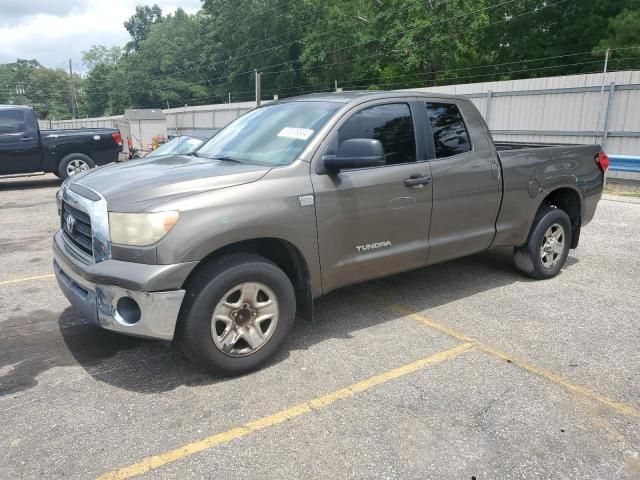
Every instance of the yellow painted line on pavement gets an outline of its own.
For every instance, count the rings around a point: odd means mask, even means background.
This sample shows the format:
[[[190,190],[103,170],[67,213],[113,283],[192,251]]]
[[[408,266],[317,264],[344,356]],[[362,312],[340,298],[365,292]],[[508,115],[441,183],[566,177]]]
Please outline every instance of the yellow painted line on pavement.
[[[560,375],[542,368],[536,366],[524,360],[519,359],[454,329],[436,322],[416,312],[407,309],[397,304],[390,304],[389,306],[402,315],[409,317],[423,324],[428,327],[446,334],[456,339],[466,342],[475,346],[479,350],[499,359],[510,363],[560,386],[571,392],[590,399],[615,410],[622,414],[640,418],[640,410],[632,405],[617,401],[584,386],[572,383]]]
[[[28,282],[33,281],[47,279],[52,278],[56,275],[52,274],[45,274],[47,275],[42,275],[30,277],[21,278],[3,281],[0,281],[0,286],[9,285]]]
[[[328,406],[339,400],[348,398],[377,386],[412,373],[429,366],[443,362],[455,356],[472,349],[473,345],[466,343],[403,366],[374,376],[306,402],[245,424],[239,427],[192,442],[173,450],[145,458],[139,462],[123,468],[109,472],[99,477],[98,480],[119,480],[129,478],[143,474],[167,464],[177,461],[198,453],[232,441],[250,434],[282,423],[286,421]]]

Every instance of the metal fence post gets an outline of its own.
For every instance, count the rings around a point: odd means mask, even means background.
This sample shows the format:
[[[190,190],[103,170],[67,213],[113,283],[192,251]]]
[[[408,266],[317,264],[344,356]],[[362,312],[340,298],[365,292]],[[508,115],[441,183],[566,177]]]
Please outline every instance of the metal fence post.
[[[261,75],[256,69],[254,70],[255,74],[255,91],[256,103],[256,107],[259,107],[261,104]]]
[[[604,116],[603,133],[602,149],[604,150],[606,146],[607,141],[609,132],[609,123],[610,115],[615,93],[615,83],[611,83],[610,85],[607,103]]]
[[[493,92],[490,89],[487,94],[487,99],[485,109],[485,121],[490,130],[489,122],[490,122],[491,105]]]

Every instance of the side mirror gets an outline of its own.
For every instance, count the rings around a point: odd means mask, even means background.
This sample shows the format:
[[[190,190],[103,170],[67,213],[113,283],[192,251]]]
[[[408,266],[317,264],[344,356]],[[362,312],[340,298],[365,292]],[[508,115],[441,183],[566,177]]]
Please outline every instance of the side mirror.
[[[379,140],[373,139],[351,139],[343,141],[339,149],[337,155],[325,155],[323,158],[324,167],[329,172],[338,172],[344,169],[359,168],[381,166],[385,164],[384,151],[382,144]]]

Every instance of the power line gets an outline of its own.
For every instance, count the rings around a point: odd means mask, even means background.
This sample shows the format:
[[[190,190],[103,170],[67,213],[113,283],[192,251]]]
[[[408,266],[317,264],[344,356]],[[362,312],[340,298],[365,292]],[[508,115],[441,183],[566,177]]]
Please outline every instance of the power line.
[[[431,25],[415,27],[388,35],[388,38],[411,31],[432,26],[474,14],[481,11],[499,7],[517,0],[510,0],[494,5],[489,6],[482,9],[477,9],[471,12],[453,17],[441,22],[436,22]],[[208,79],[192,82],[183,83],[179,88],[187,87],[191,85],[204,84],[208,83],[212,84],[218,80],[230,79],[245,74],[252,74],[252,70],[234,73],[212,79]],[[554,3],[542,5],[526,12],[486,25],[483,28],[513,20],[513,18],[522,16],[539,11],[543,9],[563,3],[569,0],[562,0]],[[375,54],[367,57],[357,57],[354,59],[350,59],[339,62],[327,63],[315,66],[316,69],[327,68],[334,65],[353,62],[361,60],[365,58],[380,56],[380,51]],[[167,87],[149,88],[142,90],[124,90],[119,93],[125,95],[140,92],[152,92],[164,90]],[[383,40],[379,39],[374,39],[365,42],[361,42],[348,46],[326,52],[328,54],[369,43]],[[279,89],[275,88],[267,91],[288,91],[307,88],[305,85],[293,86],[284,89]],[[262,72],[266,75],[269,74],[301,72],[306,70],[297,70],[292,70],[270,71]],[[284,65],[300,62],[299,59],[289,61],[265,67],[265,69],[269,69]],[[451,71],[460,71],[487,68],[491,66],[478,66],[476,67],[470,67],[448,70]],[[108,91],[102,92],[85,92],[84,95],[110,95],[114,92]],[[529,61],[537,61],[534,59],[526,60],[492,65],[495,66],[513,64],[517,64]],[[546,59],[561,58],[570,56],[586,54],[588,52],[580,53],[556,56],[557,57],[545,57]],[[323,33],[339,31],[347,27],[340,27],[340,28],[314,34],[309,38],[314,38],[313,35],[322,35]],[[365,80],[361,79],[357,80],[342,81],[348,83],[361,82]],[[639,47],[625,47],[613,50],[626,50]],[[213,68],[216,64],[193,68]],[[261,51],[245,55],[247,56],[259,54]],[[497,75],[496,72],[491,74],[480,75],[482,76]],[[224,60],[218,63],[225,63],[233,59]],[[276,38],[284,34],[279,34],[270,38]],[[415,74],[414,76],[429,75],[427,74]],[[173,73],[166,76],[174,76],[178,73]],[[389,52],[396,52],[399,50],[389,50]],[[432,72],[429,74],[436,74],[440,72]],[[406,6],[405,8],[397,10],[407,10]],[[282,45],[292,44],[291,42]],[[187,68],[184,72],[190,71]],[[524,71],[531,71],[531,68]],[[156,80],[163,77],[156,77]],[[466,77],[453,77],[456,78],[464,78]],[[401,77],[391,77],[395,79]],[[214,98],[214,96],[209,96],[209,98]],[[246,46],[239,48],[248,48]],[[236,59],[245,57],[236,57]],[[561,67],[552,67],[556,69]],[[440,71],[441,74],[446,71]],[[189,97],[193,99],[198,97]],[[279,47],[277,46],[270,49]],[[473,76],[467,78],[473,78]]]
[[[406,34],[408,32],[435,26],[446,23],[475,14],[479,13],[512,3],[519,0],[507,0],[500,3],[481,8],[440,21],[429,25],[424,25],[410,28],[384,36],[384,38],[397,36]],[[375,39],[359,42],[354,44],[323,52],[325,56],[333,53],[360,46],[369,44],[375,42],[381,42],[381,39]],[[293,60],[261,68],[261,73],[280,73],[278,72],[265,72],[266,69],[285,65],[297,62],[299,60]],[[548,4],[525,13],[532,13],[541,9],[556,5],[567,1],[569,0],[560,0],[552,4]],[[504,22],[502,21],[494,22],[495,24]],[[352,61],[355,59],[351,59],[348,61]]]
[[[506,74],[510,74],[586,65],[600,63],[601,59],[583,62],[577,62],[572,64],[556,65],[484,73],[472,75],[450,77],[440,80],[447,81],[496,76]],[[383,80],[382,85],[407,85],[419,83],[424,83],[423,78],[406,81],[399,81],[395,79],[417,76],[424,76],[425,74],[416,75],[409,75],[395,76],[390,78],[384,77],[375,77],[351,80],[338,80],[342,86],[348,85],[359,87],[369,87],[367,81],[376,80]],[[580,55],[584,55],[591,52],[577,52],[569,54],[521,60],[519,61],[462,68],[438,70],[430,73],[435,75],[457,71],[505,66],[546,60],[558,58],[565,58]],[[313,87],[326,86],[327,82],[312,84],[295,85],[284,88],[273,88],[264,91],[273,94],[287,94],[291,92],[298,95],[306,93],[305,91],[328,91],[333,89],[328,87],[323,89],[313,89]],[[227,98],[219,95],[194,95],[180,101],[187,102],[194,100],[223,100]],[[245,98],[251,100],[252,96],[243,97],[242,94],[251,94],[253,91],[243,91],[239,92],[230,92],[237,101]],[[629,57],[625,58],[610,59],[611,62],[626,62],[640,59],[640,57]],[[50,95],[38,95],[42,97],[54,98],[64,101],[68,99],[66,95],[52,94]],[[145,105],[138,105],[137,108],[144,108],[158,105],[160,101]],[[639,47],[626,47],[630,49]]]
[[[336,28],[327,30],[317,33],[313,33],[310,38],[300,39],[288,42],[255,52],[252,52],[244,55],[233,57],[206,65],[183,69],[178,72],[169,73],[150,78],[149,80],[154,80],[202,69],[210,69],[217,65],[257,55],[268,51],[275,50],[298,43],[301,43],[349,28],[346,26]],[[420,6],[413,4],[406,7],[400,8],[379,14],[374,20],[381,18],[384,13],[392,13],[394,14]],[[279,34],[260,41],[253,45],[263,44],[271,38],[276,38]],[[249,47],[247,46],[237,47],[236,51]],[[447,3],[455,0],[444,0],[440,3]],[[510,3],[517,0],[511,0],[503,3]],[[300,29],[298,27],[288,32],[294,31]],[[494,8],[491,6],[487,7],[487,9]],[[500,4],[495,7],[502,5]],[[123,83],[123,85],[128,83]]]
[[[460,76],[448,78],[444,80],[457,80],[490,76],[493,76],[503,74],[509,74],[536,71],[575,66],[589,65],[590,64],[601,63],[601,59],[596,61],[573,63],[574,64],[556,65],[517,70],[511,70],[503,72],[495,72],[466,76]],[[414,81],[398,82],[383,82],[383,84],[407,84],[411,83],[422,82],[422,80],[412,80]],[[639,60],[640,57],[632,57],[634,58],[629,58],[610,60],[610,62],[615,61],[622,62],[620,61]],[[358,81],[346,81],[345,83],[358,83]],[[594,73],[601,73],[600,70]],[[445,85],[437,85],[441,87]],[[361,85],[367,85],[366,83]]]
[[[404,34],[408,32],[447,23],[457,19],[464,18],[481,12],[486,11],[519,1],[520,0],[506,0],[500,3],[477,9],[428,25],[424,25],[393,33],[388,37],[392,37]],[[242,75],[253,73],[253,69],[233,74],[228,74],[217,78],[184,83],[183,82],[182,86],[206,83],[233,78]],[[264,67],[259,69],[261,73],[268,74],[290,72],[292,70],[284,70],[276,72],[267,72],[263,70],[267,69],[297,63],[301,60],[295,59]],[[325,55],[379,41],[381,39],[372,39],[336,49],[324,52]],[[569,1],[567,0],[558,0],[556,2],[540,6],[518,15],[520,16],[537,12],[545,8],[551,7]],[[316,68],[324,67],[342,63],[353,62],[354,58],[341,62],[337,62],[333,64],[328,64],[316,66]],[[144,93],[157,90],[161,88],[151,89],[146,88],[142,91],[126,91],[129,93]],[[512,20],[515,16],[510,18],[498,21],[483,27],[482,28]],[[95,95],[101,92],[96,92]]]
[[[537,7],[533,9],[511,17],[512,18],[505,19],[488,24],[482,27],[483,29],[501,23],[510,22],[514,18],[537,12],[544,8],[547,8],[567,1],[569,0],[560,0],[551,4],[547,4],[541,7]],[[317,66],[315,68],[334,66],[340,64],[351,63],[362,58],[360,57],[356,57],[337,62],[330,63]],[[276,71],[274,72],[261,72],[266,75],[285,72],[287,71]],[[509,0],[500,4],[495,6],[503,5],[505,3],[510,3],[517,0]],[[327,54],[344,49],[344,48],[326,52]],[[451,20],[459,17],[452,17]],[[395,35],[404,32],[397,32]],[[395,53],[401,50],[394,50]],[[375,39],[368,42],[376,41]],[[478,12],[477,11],[472,12],[470,13]],[[425,28],[424,26],[419,28]]]
[[[374,80],[385,80],[390,78],[422,77],[426,76],[459,71],[474,70],[483,69],[500,66],[516,65],[518,64],[571,57],[583,55],[591,55],[595,53],[605,52],[604,51],[587,51],[553,56],[525,59],[516,61],[483,65],[442,70],[436,70],[429,72],[425,72],[413,74],[397,75],[393,75],[390,77],[374,77],[352,80],[344,80],[341,82],[350,82]],[[584,62],[587,63],[599,63],[603,60],[596,60],[592,62]],[[553,67],[562,67],[568,65],[557,65]],[[489,73],[486,75],[493,75],[496,73]],[[616,59],[620,61],[625,59]]]
[[[500,72],[495,72],[466,76],[451,77],[444,80],[457,80],[515,73],[527,72],[566,67],[589,65],[602,62],[599,60],[585,62],[577,62],[572,64],[548,66]],[[327,87],[327,82],[319,84],[311,85],[303,85],[280,90],[274,89],[268,90],[280,94],[285,94],[293,89],[299,89],[304,90],[293,93],[296,95],[303,95],[307,93],[326,92],[334,90],[332,86]],[[357,84],[349,88],[353,88],[360,89],[370,86],[362,80],[354,80],[350,81],[346,80],[339,81],[340,85],[351,84]],[[398,82],[391,81],[382,83],[386,85],[406,85],[424,82],[420,79]],[[633,57],[631,58],[623,58],[611,60],[612,61],[621,62],[640,59],[640,57]],[[444,70],[433,72],[436,73],[445,73],[456,69]],[[310,88],[319,85],[325,85],[325,88]],[[500,64],[483,66],[485,67],[500,66]],[[247,99],[251,101],[254,97],[248,95]],[[520,61],[522,63],[530,60]],[[541,59],[532,59],[536,61]],[[220,99],[225,97],[216,97]],[[570,56],[571,54],[564,56]]]
[[[526,59],[516,61],[450,69],[435,70],[431,72],[405,75],[396,75],[389,77],[370,77],[350,80],[346,79],[338,80],[341,85],[366,82],[368,81],[383,80],[382,84],[404,83],[393,80],[400,78],[419,77],[462,71],[483,69],[556,59],[585,55],[600,52],[598,51],[585,51],[559,55]],[[527,68],[519,70],[508,70],[474,75],[450,77],[441,80],[461,79],[500,75],[508,73],[516,73],[534,71],[545,69],[562,68],[572,66],[579,66],[599,63],[603,60],[594,60],[592,61],[578,62],[571,64],[555,65],[540,67]],[[315,84],[309,84],[293,85],[286,87],[277,87],[264,90],[264,92],[277,93],[281,93],[296,90],[305,90],[315,86],[324,86],[329,82],[320,82]],[[68,96],[57,93],[42,93],[37,96],[42,97],[55,98],[61,100],[67,100]],[[220,95],[214,95],[207,94],[203,95],[193,95],[187,98],[187,100],[198,98],[218,98],[222,99],[227,98]],[[634,60],[640,57],[628,57],[624,58],[612,58],[610,62],[621,62]],[[253,93],[253,90],[241,91],[229,92],[235,97]],[[640,48],[640,46],[634,47],[625,47],[625,50],[636,48]],[[417,82],[422,81],[422,79],[417,79],[412,82]]]
[[[467,76],[452,77],[446,80],[456,80],[498,75],[502,73],[511,73],[526,72],[545,69],[560,68],[568,66],[577,66],[595,63],[600,63],[598,60],[593,62],[582,62],[566,65],[559,65],[542,67],[530,69],[524,69],[516,71],[496,72],[484,74]],[[303,95],[307,93],[316,93],[333,91],[332,86],[327,88],[315,89],[306,90],[306,91],[295,92],[295,95]],[[197,96],[191,97],[186,100],[196,100],[225,99],[223,96],[214,96],[207,95],[203,96]],[[387,85],[409,85],[418,82],[423,82],[420,80],[413,80],[402,82],[388,82]],[[244,101],[250,101],[254,99],[254,96],[238,97],[232,92],[234,98],[237,102]],[[160,102],[157,103],[144,105],[137,105],[131,108],[163,108],[158,106]],[[623,62],[633,60],[639,60],[640,57],[633,57],[629,58],[612,59],[611,62]],[[356,83],[357,81],[344,81],[339,81],[343,85],[346,83]],[[359,88],[368,86],[368,84],[354,85]],[[600,73],[599,71],[585,72],[582,73]],[[611,70],[612,73],[620,70]],[[199,105],[190,105],[194,107]],[[278,92],[283,94],[284,91]],[[299,87],[304,89],[304,86]]]

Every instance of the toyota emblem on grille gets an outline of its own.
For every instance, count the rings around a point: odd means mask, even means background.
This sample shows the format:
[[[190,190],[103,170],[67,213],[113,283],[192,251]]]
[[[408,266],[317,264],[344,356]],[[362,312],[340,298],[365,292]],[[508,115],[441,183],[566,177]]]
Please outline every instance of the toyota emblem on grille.
[[[65,228],[67,232],[71,234],[71,232],[72,234],[74,229],[76,220],[72,215],[67,215],[66,219],[65,220]]]

